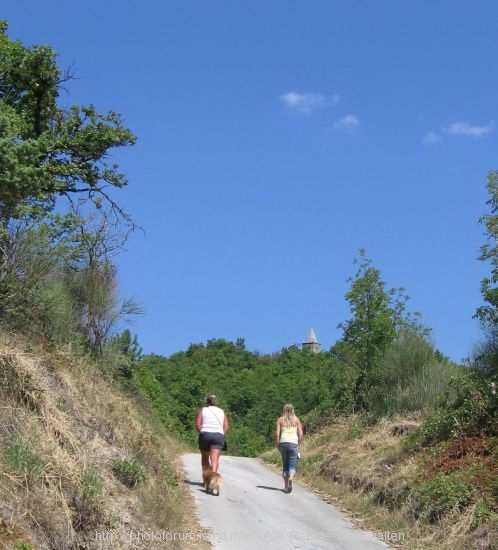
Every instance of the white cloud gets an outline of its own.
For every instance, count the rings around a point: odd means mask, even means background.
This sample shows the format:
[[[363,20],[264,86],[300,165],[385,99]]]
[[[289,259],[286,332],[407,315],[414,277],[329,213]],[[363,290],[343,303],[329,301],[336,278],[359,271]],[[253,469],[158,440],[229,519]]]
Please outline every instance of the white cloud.
[[[303,113],[310,113],[315,109],[325,104],[326,98],[324,95],[315,93],[300,93],[292,91],[280,96],[279,98],[288,108],[296,110]],[[335,95],[333,98],[333,102],[339,101],[339,96]]]
[[[495,125],[494,121],[491,121],[488,125],[484,126],[478,126],[472,125],[466,122],[456,122],[452,124],[448,127],[443,129],[444,132],[451,135],[461,135],[475,137],[477,138],[489,133],[492,131]]]
[[[348,115],[338,120],[334,124],[335,129],[353,133],[358,129],[360,124],[358,118],[354,115]]]
[[[424,136],[423,143],[426,144],[431,144],[438,143],[442,141],[442,139],[440,135],[433,132],[429,132]]]

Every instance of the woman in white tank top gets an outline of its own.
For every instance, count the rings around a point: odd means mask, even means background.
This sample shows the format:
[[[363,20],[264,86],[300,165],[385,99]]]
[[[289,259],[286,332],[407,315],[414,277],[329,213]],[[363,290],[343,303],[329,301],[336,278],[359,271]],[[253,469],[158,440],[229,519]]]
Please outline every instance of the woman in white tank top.
[[[201,452],[201,464],[203,469],[210,466],[214,473],[218,471],[219,463],[219,457],[225,444],[225,437],[229,429],[229,422],[224,410],[217,406],[216,396],[210,395],[206,397],[205,406],[198,411],[196,422],[196,428],[199,433],[198,442],[199,448]]]

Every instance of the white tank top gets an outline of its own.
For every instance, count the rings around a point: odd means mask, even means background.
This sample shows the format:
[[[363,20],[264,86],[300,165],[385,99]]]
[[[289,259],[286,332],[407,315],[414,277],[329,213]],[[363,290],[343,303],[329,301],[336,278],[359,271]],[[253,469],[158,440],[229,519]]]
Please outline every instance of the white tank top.
[[[202,417],[201,432],[216,433],[223,434],[224,412],[221,408],[214,406],[207,407],[202,407]]]

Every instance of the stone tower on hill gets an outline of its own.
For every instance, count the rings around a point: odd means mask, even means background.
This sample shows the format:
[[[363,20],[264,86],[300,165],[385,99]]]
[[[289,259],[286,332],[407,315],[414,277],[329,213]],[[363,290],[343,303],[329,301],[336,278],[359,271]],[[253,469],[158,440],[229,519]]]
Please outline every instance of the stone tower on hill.
[[[302,343],[302,350],[307,349],[312,353],[319,353],[321,350],[321,345],[318,341],[314,331],[312,328],[309,333],[306,341]]]

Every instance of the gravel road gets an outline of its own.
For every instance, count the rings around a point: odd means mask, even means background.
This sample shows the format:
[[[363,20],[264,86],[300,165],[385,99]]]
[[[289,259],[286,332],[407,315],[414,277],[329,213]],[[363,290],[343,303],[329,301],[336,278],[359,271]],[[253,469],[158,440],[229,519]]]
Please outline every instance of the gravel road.
[[[377,550],[389,548],[373,534],[356,528],[346,516],[295,482],[292,494],[283,493],[283,479],[257,459],[228,456],[221,456],[219,472],[224,478],[220,496],[206,494],[202,486],[200,454],[186,454],[181,457],[186,479],[189,485],[196,504],[200,524],[208,530],[206,537],[217,550],[288,550],[292,549],[309,550]]]

